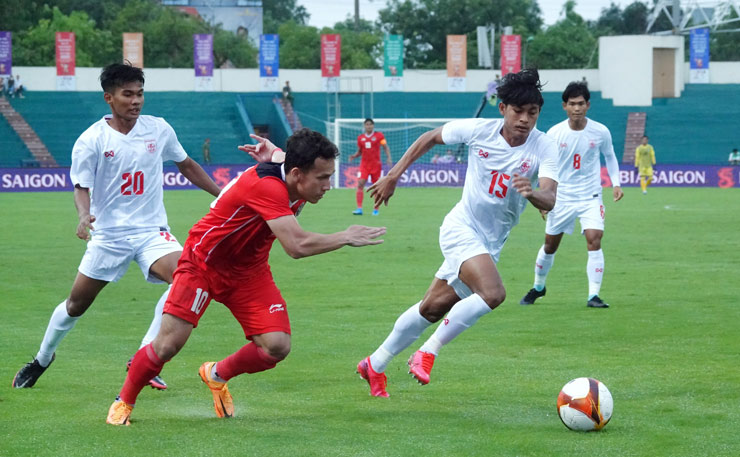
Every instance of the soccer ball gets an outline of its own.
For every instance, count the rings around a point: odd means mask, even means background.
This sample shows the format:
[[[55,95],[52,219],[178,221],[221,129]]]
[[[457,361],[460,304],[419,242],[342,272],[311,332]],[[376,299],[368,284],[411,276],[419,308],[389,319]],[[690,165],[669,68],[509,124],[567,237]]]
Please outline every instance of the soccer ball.
[[[565,385],[560,392],[557,399],[557,408],[560,419],[567,428],[577,431],[589,431],[602,429],[611,419],[613,408],[613,402],[611,394],[605,385],[596,379],[581,377],[572,380]]]

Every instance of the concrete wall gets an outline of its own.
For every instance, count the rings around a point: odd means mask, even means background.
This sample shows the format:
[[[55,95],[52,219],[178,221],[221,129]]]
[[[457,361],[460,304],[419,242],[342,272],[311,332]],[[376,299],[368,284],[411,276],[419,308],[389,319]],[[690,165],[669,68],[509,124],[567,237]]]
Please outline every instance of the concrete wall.
[[[635,63],[627,64],[605,60],[602,70],[540,70],[545,92],[561,92],[569,82],[586,78],[592,91],[601,91],[604,98],[614,98],[615,94],[640,95],[632,105],[645,103],[651,105],[652,81],[652,48],[630,54],[630,61],[640,58],[648,66],[643,73]],[[146,90],[150,92],[177,91],[193,91],[195,86],[194,69],[145,69]],[[218,70],[214,71],[214,90],[225,92],[260,92],[258,69],[236,69]],[[404,92],[447,92],[447,76],[445,70],[405,70],[404,75]],[[21,76],[21,80],[30,91],[56,91],[56,67],[14,67],[12,72]],[[294,92],[321,92],[321,79],[320,70],[302,70],[280,69],[280,83],[289,80]],[[740,84],[740,62],[711,62],[710,67],[710,82],[717,84]],[[501,73],[488,70],[468,70],[466,87],[468,92],[480,93],[486,90],[487,83]],[[77,68],[77,91],[101,91],[98,79],[100,68]],[[344,70],[341,75],[348,77],[371,76],[374,92],[384,92],[383,70]],[[688,63],[682,63],[677,72],[683,82],[688,80]],[[651,76],[647,80],[641,74],[646,72]],[[615,99],[615,105],[630,105],[630,103],[618,103]]]
[[[678,97],[683,90],[685,78],[683,66],[684,46],[684,38],[680,36],[627,35],[603,37],[599,38],[599,77],[603,98],[612,99],[615,106],[651,106],[653,97],[653,50],[657,48],[675,48],[674,77],[674,92]],[[712,66],[710,62],[710,74]]]

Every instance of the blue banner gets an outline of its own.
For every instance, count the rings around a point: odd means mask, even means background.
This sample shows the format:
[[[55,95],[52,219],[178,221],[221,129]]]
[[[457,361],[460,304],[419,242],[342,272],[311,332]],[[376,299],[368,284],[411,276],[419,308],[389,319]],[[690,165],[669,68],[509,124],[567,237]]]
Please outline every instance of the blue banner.
[[[702,28],[698,29],[694,29],[690,31],[690,75],[689,82],[694,83],[709,83],[709,74],[708,72],[710,60],[710,33],[709,28]]]
[[[260,73],[260,77],[278,77],[279,69],[279,35],[275,34],[264,34],[260,36],[259,63]]]

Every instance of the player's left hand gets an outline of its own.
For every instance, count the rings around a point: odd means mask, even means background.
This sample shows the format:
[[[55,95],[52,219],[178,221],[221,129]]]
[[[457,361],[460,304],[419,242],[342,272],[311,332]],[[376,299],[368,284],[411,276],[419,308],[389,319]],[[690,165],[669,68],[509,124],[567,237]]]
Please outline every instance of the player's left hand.
[[[250,133],[250,137],[257,141],[257,144],[246,144],[237,147],[239,149],[247,153],[259,163],[267,162],[271,161],[276,162],[284,162],[284,153],[271,142],[267,139]]]
[[[387,206],[389,198],[394,194],[397,182],[398,181],[386,175],[368,188],[367,192],[369,192],[374,201],[375,205],[385,204]]]
[[[539,211],[541,215],[542,219],[546,221],[547,217],[547,214],[550,212],[545,210],[539,209]]]
[[[524,198],[528,198],[532,196],[533,192],[531,181],[526,177],[522,176],[515,172],[511,181],[512,185]]]
[[[622,191],[621,187],[617,186],[613,188],[613,197],[615,202],[616,202],[622,199],[624,195],[623,191]]]

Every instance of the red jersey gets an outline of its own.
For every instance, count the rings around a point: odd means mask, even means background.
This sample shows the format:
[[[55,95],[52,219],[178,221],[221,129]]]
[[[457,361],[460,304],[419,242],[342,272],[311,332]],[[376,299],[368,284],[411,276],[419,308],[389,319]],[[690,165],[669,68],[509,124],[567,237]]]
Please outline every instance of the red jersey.
[[[381,145],[385,145],[386,141],[384,135],[380,132],[374,131],[371,135],[367,135],[364,133],[360,134],[357,139],[357,144],[362,155],[361,162],[361,166],[366,167],[381,166],[380,151]]]
[[[211,205],[210,212],[194,225],[185,244],[185,249],[189,249],[205,264],[231,277],[266,267],[271,247],[275,237],[266,222],[287,215],[298,215],[306,200],[290,202],[282,164],[264,163],[250,168],[240,176],[230,182]]]

